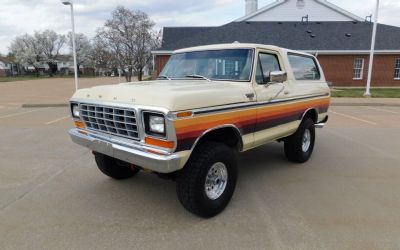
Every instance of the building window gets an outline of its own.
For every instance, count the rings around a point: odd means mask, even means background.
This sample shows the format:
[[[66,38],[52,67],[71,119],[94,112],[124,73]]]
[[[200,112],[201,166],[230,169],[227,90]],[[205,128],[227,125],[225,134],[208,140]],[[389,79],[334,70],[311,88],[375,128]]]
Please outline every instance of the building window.
[[[400,58],[397,58],[396,61],[395,66],[395,70],[394,79],[396,80],[400,80]]]
[[[354,64],[354,70],[353,79],[355,80],[359,80],[363,79],[363,74],[364,62],[364,58],[356,58]]]

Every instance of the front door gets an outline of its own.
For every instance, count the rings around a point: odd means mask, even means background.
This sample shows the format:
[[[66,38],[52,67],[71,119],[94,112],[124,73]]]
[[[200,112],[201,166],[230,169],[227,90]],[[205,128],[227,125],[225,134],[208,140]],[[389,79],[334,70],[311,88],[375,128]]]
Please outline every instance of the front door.
[[[281,83],[270,83],[269,74],[274,71],[286,71],[283,63],[278,53],[271,51],[260,51],[258,54],[256,67],[256,83],[254,87],[259,106],[257,109],[257,120],[254,137],[255,141],[254,147],[282,136],[290,132],[291,128],[285,126],[286,122],[285,115],[285,108],[277,102],[289,99],[291,96],[290,89],[290,85],[288,81]]]

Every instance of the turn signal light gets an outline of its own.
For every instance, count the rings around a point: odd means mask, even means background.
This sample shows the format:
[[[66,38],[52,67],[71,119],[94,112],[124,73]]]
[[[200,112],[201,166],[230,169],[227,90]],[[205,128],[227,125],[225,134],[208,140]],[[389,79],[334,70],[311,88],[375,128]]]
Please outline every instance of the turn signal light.
[[[80,129],[86,129],[86,127],[84,123],[80,121],[76,121],[74,122],[76,127]]]
[[[175,144],[173,141],[166,141],[153,138],[147,137],[146,136],[144,140],[146,144],[155,146],[164,148],[168,148],[170,149],[174,148]]]
[[[178,118],[189,117],[193,115],[193,112],[191,111],[183,111],[185,112],[180,112],[176,114],[177,119]]]

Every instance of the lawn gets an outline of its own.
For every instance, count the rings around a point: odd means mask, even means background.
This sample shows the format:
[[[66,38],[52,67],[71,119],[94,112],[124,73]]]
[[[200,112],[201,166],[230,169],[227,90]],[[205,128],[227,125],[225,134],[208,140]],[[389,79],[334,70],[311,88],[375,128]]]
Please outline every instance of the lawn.
[[[354,98],[363,97],[364,93],[365,93],[365,89],[361,88],[334,88],[331,93],[332,97],[352,97]],[[372,88],[371,91],[371,97],[376,98],[400,98],[400,88]]]

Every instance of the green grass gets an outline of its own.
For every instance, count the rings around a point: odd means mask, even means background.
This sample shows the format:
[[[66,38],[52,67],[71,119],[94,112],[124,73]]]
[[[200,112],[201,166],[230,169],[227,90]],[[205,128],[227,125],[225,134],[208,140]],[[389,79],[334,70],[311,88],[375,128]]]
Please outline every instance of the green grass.
[[[365,93],[365,89],[361,88],[334,88],[331,93],[332,97],[345,97],[356,98],[363,97],[364,93]],[[400,98],[400,88],[375,88],[371,89],[371,97],[376,98]]]

